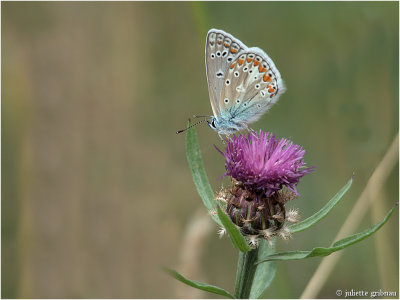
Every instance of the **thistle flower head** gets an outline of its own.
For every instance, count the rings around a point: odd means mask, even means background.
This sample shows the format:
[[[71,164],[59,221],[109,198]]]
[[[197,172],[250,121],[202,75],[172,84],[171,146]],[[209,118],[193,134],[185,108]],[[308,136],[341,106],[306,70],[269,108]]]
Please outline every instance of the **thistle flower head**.
[[[226,171],[224,176],[232,176],[232,186],[228,189],[224,189],[215,197],[223,204],[226,213],[247,239],[251,246],[257,247],[259,238],[263,238],[272,243],[273,236],[279,236],[283,239],[290,239],[290,232],[286,223],[298,222],[299,216],[296,210],[290,210],[286,213],[285,203],[298,196],[296,187],[301,177],[311,172],[313,168],[305,168],[303,158],[305,151],[301,147],[286,139],[277,139],[273,134],[260,131],[246,135],[235,136],[227,142],[225,153],[216,148],[225,158]]]
[[[280,190],[285,186],[297,195],[297,191],[296,187],[301,177],[311,172],[313,168],[304,168],[304,164],[303,158],[305,151],[302,147],[284,138],[280,139],[276,138],[272,133],[265,132],[260,131],[246,135],[235,136],[230,140],[228,140],[225,152],[219,151],[224,155],[226,171],[223,176],[230,176],[243,184],[245,188],[257,191],[263,191],[267,197]]]

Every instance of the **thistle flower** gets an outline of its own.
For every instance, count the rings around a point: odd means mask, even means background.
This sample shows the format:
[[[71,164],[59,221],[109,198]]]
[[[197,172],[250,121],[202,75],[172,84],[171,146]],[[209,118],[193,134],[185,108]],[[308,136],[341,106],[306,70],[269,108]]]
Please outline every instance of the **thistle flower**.
[[[299,218],[296,210],[290,210],[287,214],[284,204],[298,196],[296,187],[301,177],[311,172],[313,168],[306,168],[303,159],[305,152],[302,147],[284,138],[278,139],[271,133],[264,133],[260,130],[259,132],[253,132],[247,135],[234,136],[231,140],[227,141],[225,152],[217,149],[225,158],[226,171],[222,176],[231,176],[233,185],[228,189],[223,189],[215,200],[223,200],[225,211],[232,221],[240,228],[243,235],[248,238],[250,244],[255,245],[254,238],[264,238],[270,242],[273,236],[278,235],[284,239],[290,238],[290,233],[285,222],[296,222]]]
[[[268,198],[272,193],[281,190],[284,185],[298,196],[296,186],[301,177],[311,172],[313,168],[302,168],[305,166],[303,159],[305,152],[301,147],[288,140],[283,138],[279,140],[271,133],[263,133],[261,130],[245,136],[244,135],[234,136],[233,139],[228,141],[225,153],[218,149],[225,158],[226,173],[222,176],[231,176],[244,185],[248,189],[258,191],[263,191]]]

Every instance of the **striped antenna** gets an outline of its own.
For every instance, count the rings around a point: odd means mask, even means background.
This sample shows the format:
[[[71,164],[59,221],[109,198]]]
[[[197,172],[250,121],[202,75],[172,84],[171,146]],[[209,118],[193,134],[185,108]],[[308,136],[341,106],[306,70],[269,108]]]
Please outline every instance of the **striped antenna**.
[[[189,129],[190,128],[191,128],[201,123],[202,123],[208,119],[203,119],[205,120],[202,120],[193,124],[186,128],[178,131],[175,133],[177,134],[181,133]],[[199,116],[194,116],[197,117],[201,117]],[[190,118],[189,121],[190,123]]]

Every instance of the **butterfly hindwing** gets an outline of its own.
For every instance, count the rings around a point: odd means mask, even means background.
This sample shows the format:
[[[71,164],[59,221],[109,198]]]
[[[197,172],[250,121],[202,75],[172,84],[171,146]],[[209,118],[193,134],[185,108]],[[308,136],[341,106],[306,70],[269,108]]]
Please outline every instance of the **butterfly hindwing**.
[[[238,40],[229,34],[221,30],[212,29],[207,33],[206,50],[206,69],[210,100],[214,115],[217,119],[221,111],[220,105],[219,103],[221,94],[224,84],[223,85],[229,67],[243,51],[247,50],[247,47]]]
[[[227,115],[232,119],[240,123],[242,122],[247,124],[255,121],[271,107],[278,99],[285,89],[279,72],[272,61],[265,52],[258,48],[254,47],[246,50],[239,55],[229,66],[224,79],[219,100],[219,107],[221,112],[230,112]]]

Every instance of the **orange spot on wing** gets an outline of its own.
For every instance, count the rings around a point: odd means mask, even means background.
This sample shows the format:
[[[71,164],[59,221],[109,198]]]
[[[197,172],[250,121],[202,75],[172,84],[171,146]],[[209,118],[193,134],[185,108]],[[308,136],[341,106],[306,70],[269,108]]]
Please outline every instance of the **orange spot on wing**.
[[[233,54],[238,52],[239,51],[233,48],[230,48],[230,52],[233,53]]]
[[[249,58],[247,58],[247,62],[249,63],[254,59]]]
[[[241,66],[244,62],[244,60],[242,59],[238,59],[239,66],[240,64]]]
[[[271,93],[272,93],[276,90],[275,89],[271,87],[267,90]]]
[[[257,66],[261,63],[259,61],[255,60],[254,61],[254,66]]]
[[[262,73],[266,71],[266,67],[265,69],[261,64],[259,67],[259,72]]]
[[[271,77],[270,76],[265,74],[263,77],[263,79],[265,82],[269,81],[267,82],[271,81]]]
[[[271,98],[275,95],[273,94],[269,97]]]
[[[225,47],[229,47],[230,45],[226,43],[224,45]]]
[[[219,44],[222,44],[222,41],[220,40],[216,42]]]
[[[230,69],[233,69],[235,67],[236,63],[233,63],[230,67]]]

